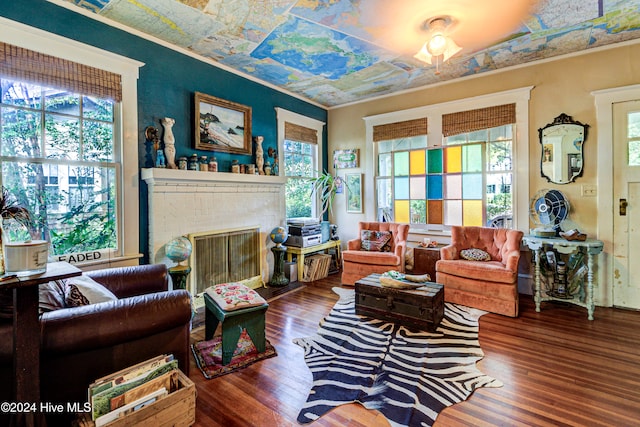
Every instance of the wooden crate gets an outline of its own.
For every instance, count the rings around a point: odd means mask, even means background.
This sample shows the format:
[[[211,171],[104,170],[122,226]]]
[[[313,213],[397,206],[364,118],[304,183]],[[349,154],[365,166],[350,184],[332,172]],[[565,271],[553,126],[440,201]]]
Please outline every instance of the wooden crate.
[[[196,389],[195,385],[183,372],[178,370],[179,388],[158,401],[137,411],[133,412],[105,425],[109,427],[127,427],[131,426],[142,427],[160,427],[183,426],[192,426],[195,422],[196,394]],[[95,423],[91,419],[91,413],[82,413],[75,424],[79,427],[95,427]]]

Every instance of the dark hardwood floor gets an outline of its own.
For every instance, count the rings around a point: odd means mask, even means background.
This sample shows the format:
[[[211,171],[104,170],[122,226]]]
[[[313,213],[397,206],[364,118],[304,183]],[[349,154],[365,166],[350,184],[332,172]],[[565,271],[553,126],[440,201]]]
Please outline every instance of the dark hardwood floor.
[[[516,319],[493,314],[481,317],[479,339],[486,357],[477,364],[480,370],[502,381],[505,387],[476,390],[467,401],[445,409],[439,416],[435,426],[640,426],[640,312],[596,307],[595,321],[588,321],[586,309],[561,303],[543,303],[542,312],[536,313],[531,296],[521,296],[520,316]],[[339,273],[271,300],[267,315],[267,338],[276,348],[279,356],[259,362],[240,371],[207,381],[192,360],[190,377],[197,386],[196,426],[295,426],[297,414],[306,400],[312,381],[311,375],[304,362],[302,349],[291,342],[295,338],[309,336],[315,332],[319,322],[330,310],[338,298],[330,289],[341,284]],[[358,404],[349,404],[332,411],[310,425],[364,427],[389,425],[381,415]],[[202,340],[205,332],[200,327],[192,333],[192,340]]]

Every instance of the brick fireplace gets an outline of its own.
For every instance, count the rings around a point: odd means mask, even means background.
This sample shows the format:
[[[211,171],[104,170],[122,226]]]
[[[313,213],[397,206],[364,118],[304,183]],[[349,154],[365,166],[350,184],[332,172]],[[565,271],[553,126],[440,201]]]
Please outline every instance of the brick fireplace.
[[[251,227],[258,227],[260,232],[263,281],[268,282],[273,270],[273,257],[270,249],[273,245],[268,234],[274,227],[285,224],[285,202],[284,185],[287,178],[276,176],[265,176],[212,172],[150,168],[142,169],[141,176],[148,186],[149,226],[149,240],[150,262],[157,263],[164,263],[171,267],[174,263],[165,256],[164,245],[176,236],[186,236],[190,234]]]

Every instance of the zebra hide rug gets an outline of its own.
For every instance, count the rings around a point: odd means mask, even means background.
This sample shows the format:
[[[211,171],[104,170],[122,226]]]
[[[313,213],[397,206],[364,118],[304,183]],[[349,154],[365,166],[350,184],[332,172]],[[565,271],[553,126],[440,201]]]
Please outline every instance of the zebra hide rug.
[[[294,343],[303,348],[305,361],[313,376],[313,385],[307,400],[297,419],[301,423],[312,422],[337,406],[357,402],[369,409],[378,409],[393,426],[431,426],[440,412],[448,406],[466,400],[477,387],[502,387],[502,382],[485,375],[477,369],[475,363],[484,357],[478,341],[478,318],[487,312],[446,302],[444,316],[436,332],[413,331],[389,322],[355,315],[355,290],[332,288],[340,297],[328,316],[323,319],[315,336],[294,339]]]

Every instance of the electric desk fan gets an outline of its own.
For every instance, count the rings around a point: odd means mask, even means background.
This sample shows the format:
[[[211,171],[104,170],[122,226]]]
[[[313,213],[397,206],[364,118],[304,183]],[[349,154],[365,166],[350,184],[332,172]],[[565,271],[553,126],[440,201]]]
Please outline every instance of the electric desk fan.
[[[532,222],[537,226],[529,231],[531,235],[539,237],[554,237],[559,234],[560,223],[568,217],[570,206],[569,201],[563,193],[557,190],[544,189],[537,192],[531,200],[529,212]]]

